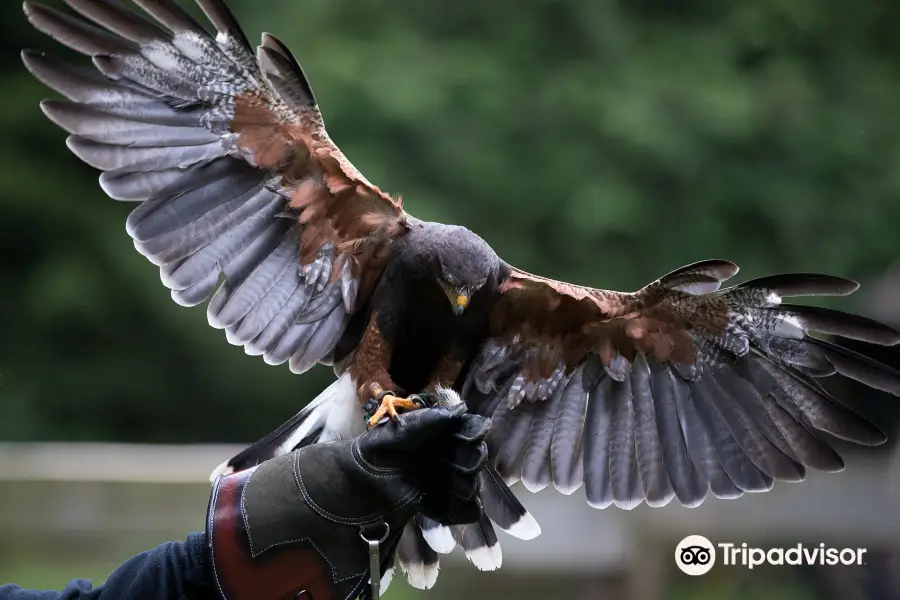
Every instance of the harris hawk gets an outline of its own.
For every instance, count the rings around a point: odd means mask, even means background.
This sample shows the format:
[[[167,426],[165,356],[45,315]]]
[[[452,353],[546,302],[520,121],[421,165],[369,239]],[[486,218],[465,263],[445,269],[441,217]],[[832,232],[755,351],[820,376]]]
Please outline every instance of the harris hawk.
[[[217,473],[242,469],[305,445],[348,437],[400,410],[417,409],[431,401],[468,404],[469,410],[493,417],[488,442],[491,460],[481,477],[482,519],[471,525],[446,528],[419,515],[404,531],[396,558],[414,586],[431,587],[437,575],[438,555],[459,545],[480,569],[497,569],[502,561],[494,525],[527,540],[541,530],[507,486],[519,480],[531,492],[551,486],[568,495],[583,486],[592,507],[680,504],[697,506],[710,494],[725,499],[770,489],[775,480],[802,481],[808,468],[836,472],[844,467],[831,438],[869,446],[885,442],[882,431],[835,399],[820,382],[833,374],[900,396],[900,372],[808,332],[814,332],[890,346],[900,341],[898,332],[876,321],[832,310],[782,302],[790,297],[851,294],[857,283],[823,274],[781,274],[722,287],[739,270],[731,261],[707,260],[675,270],[632,293],[595,289],[532,275],[503,262],[484,240],[465,228],[421,221],[361,175],[329,137],[311,87],[286,45],[267,33],[255,51],[223,0],[195,0],[213,27],[206,28],[173,0],[133,0],[142,11],[124,7],[115,0],[66,0],[74,15],[29,0],[23,6],[31,25],[92,60],[75,66],[39,52],[23,52],[24,64],[35,77],[65,97],[40,104],[46,115],[70,134],[66,143],[74,154],[100,171],[100,187],[113,199],[138,203],[125,224],[137,250],[160,268],[161,279],[177,303],[190,307],[208,301],[208,321],[248,353],[301,374],[319,363],[333,366],[337,380],[284,425],[220,467]]]

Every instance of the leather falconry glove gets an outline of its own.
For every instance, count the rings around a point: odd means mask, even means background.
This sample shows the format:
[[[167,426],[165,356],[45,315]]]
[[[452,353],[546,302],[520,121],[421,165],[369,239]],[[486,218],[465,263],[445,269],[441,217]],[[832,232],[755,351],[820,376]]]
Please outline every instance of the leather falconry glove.
[[[402,414],[398,420],[375,428],[352,440],[313,445],[265,462],[256,467],[217,479],[211,496],[207,528],[216,585],[225,600],[347,600],[359,596],[377,599],[382,575],[392,565],[394,553],[405,524],[418,512],[446,525],[476,522],[481,510],[478,498],[478,474],[487,459],[487,448],[484,440],[490,420],[466,412],[464,404],[448,408],[434,408]]]

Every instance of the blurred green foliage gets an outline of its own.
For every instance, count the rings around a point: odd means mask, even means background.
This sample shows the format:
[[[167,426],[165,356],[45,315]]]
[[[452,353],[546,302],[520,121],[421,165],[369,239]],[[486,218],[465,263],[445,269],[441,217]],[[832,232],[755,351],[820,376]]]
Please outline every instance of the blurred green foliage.
[[[270,30],[290,45],[312,81],[332,136],[361,171],[384,189],[403,196],[408,210],[420,218],[464,224],[483,236],[507,260],[528,270],[596,286],[633,289],[677,266],[707,257],[732,258],[751,276],[791,269],[825,271],[866,280],[878,276],[900,253],[900,36],[900,4],[883,0],[685,0],[474,2],[399,0],[230,0],[251,39]],[[0,349],[0,439],[109,439],[147,441],[247,441],[265,433],[316,394],[332,375],[324,367],[302,378],[245,355],[207,325],[203,309],[181,309],[170,301],[155,269],[134,251],[123,224],[130,207],[107,199],[96,184],[96,173],[66,152],[63,133],[45,120],[36,103],[51,94],[28,76],[16,55],[21,47],[70,54],[28,28],[17,1],[0,4],[2,95],[0,161],[0,260],[3,345]]]

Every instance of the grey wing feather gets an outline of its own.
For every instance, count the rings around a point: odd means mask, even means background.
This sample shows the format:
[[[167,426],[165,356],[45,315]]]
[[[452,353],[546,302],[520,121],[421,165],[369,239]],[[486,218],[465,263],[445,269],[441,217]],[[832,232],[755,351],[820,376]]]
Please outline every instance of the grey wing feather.
[[[100,188],[113,200],[141,202],[164,191],[180,181],[183,174],[182,170],[173,168],[150,172],[111,171],[103,173],[99,179]]]
[[[721,385],[727,375],[717,373],[707,377],[706,382],[714,396],[723,399],[716,404],[729,430],[748,457],[760,471],[779,481],[802,481],[805,477],[805,468],[797,462],[796,456],[771,425],[768,415],[762,410],[754,411],[754,394],[749,390]]]
[[[680,421],[675,399],[675,387],[674,376],[671,371],[662,365],[655,363],[651,367],[651,385],[654,407],[654,419],[658,428],[659,441],[662,454],[662,461],[666,468],[673,491],[680,502],[686,506],[698,506],[704,499],[709,487],[707,479],[692,462],[685,441],[685,434]]]
[[[631,377],[626,377],[622,382],[610,380],[611,430],[609,458],[610,484],[614,503],[619,507],[630,510],[640,504],[643,498],[638,470],[635,442],[635,417],[632,396]]]
[[[299,285],[293,292],[285,304],[257,336],[245,346],[245,351],[250,352],[255,355],[263,355],[274,350],[281,339],[293,325],[297,318],[303,311],[309,302],[312,292],[308,285]]]
[[[688,452],[699,475],[699,484],[704,497],[710,489],[717,498],[739,498],[743,493],[726,474],[718,458],[709,434],[692,397],[689,383],[678,378],[674,378],[673,396]]]
[[[221,145],[219,141],[194,146],[141,148],[134,146],[113,146],[97,143],[79,136],[72,136],[67,139],[67,146],[79,158],[95,168],[108,171],[122,170],[131,172],[145,170],[157,171],[167,169],[187,167],[215,159],[221,155]]]
[[[254,269],[244,280],[234,287],[228,298],[217,314],[217,323],[224,327],[229,327],[241,321],[272,289],[287,271],[298,273],[296,252],[299,245],[299,236],[296,228],[291,227],[274,250],[259,263],[258,268]]]
[[[111,33],[85,21],[66,14],[38,3],[26,1],[24,5],[25,14],[31,24],[38,30],[66,46],[76,51],[89,56],[100,55],[110,55],[120,52],[132,52],[137,50],[136,45],[115,34]]]
[[[304,106],[314,106],[316,102],[315,96],[301,67],[286,46],[274,36],[268,33],[264,33],[262,42],[257,53],[261,68],[267,75],[281,96],[289,100],[292,106],[296,108]]]
[[[523,460],[521,479],[522,483],[529,491],[536,492],[551,484],[550,465],[550,453],[553,432],[568,381],[566,380],[555,388],[553,395],[547,401],[535,404],[533,421]]]
[[[584,466],[584,483],[587,502],[594,508],[604,508],[612,504],[613,498],[610,483],[610,459],[611,415],[610,378],[604,377],[604,381],[598,382],[590,393],[586,413],[583,454]]]
[[[511,411],[507,420],[503,442],[496,456],[496,464],[498,471],[507,477],[512,476],[518,478],[520,474],[515,467],[524,449],[527,445],[533,420],[534,404],[520,406],[517,410]]]
[[[550,453],[552,479],[556,489],[565,494],[571,494],[582,486],[582,478],[576,473],[576,464],[580,452],[583,427],[588,394],[583,385],[583,367],[574,371],[565,389],[562,406],[553,431]]]
[[[33,51],[22,52],[25,65],[35,77],[64,96],[65,100],[47,100],[41,106],[47,116],[71,135],[66,142],[75,155],[101,171],[100,186],[112,199],[141,202],[127,219],[126,228],[138,251],[160,268],[161,279],[179,304],[193,306],[212,298],[208,310],[210,325],[226,330],[227,339],[274,363],[290,362],[292,370],[299,373],[328,358],[357,302],[358,283],[348,270],[332,281],[334,246],[324,245],[313,264],[299,265],[301,225],[281,194],[276,176],[247,162],[229,130],[237,94],[248,92],[271,98],[289,108],[314,107],[314,96],[300,66],[284,45],[271,35],[264,35],[258,62],[233,14],[221,0],[197,0],[217,32],[214,37],[173,0],[136,0],[143,13],[108,0],[66,0],[76,14],[67,14],[28,0],[23,8],[31,24],[58,42],[92,58],[92,66],[76,66]]]
[[[133,0],[134,2],[155,19],[174,33],[190,32],[197,34],[203,34],[203,27],[181,7],[172,0]]]
[[[639,353],[632,366],[631,381],[633,404],[636,460],[644,496],[649,506],[664,506],[675,496],[667,469],[654,401],[650,369],[644,356]]]
[[[744,491],[759,492],[771,489],[773,482],[772,478],[763,473],[750,459],[730,432],[715,403],[705,388],[697,382],[692,382],[690,386],[691,396],[697,408],[700,419],[704,425],[715,453],[722,467],[728,476],[738,488]]]
[[[346,325],[346,313],[343,304],[337,304],[329,316],[314,324],[316,330],[302,350],[296,350],[290,360],[290,370],[295,373],[303,373],[319,362],[323,360],[337,343],[340,336]]]
[[[272,287],[248,312],[235,328],[233,335],[237,345],[244,345],[249,343],[262,333],[266,326],[271,323],[288,302],[297,288],[304,284],[297,269],[286,268],[278,280]]]
[[[815,331],[888,346],[900,342],[900,333],[876,321],[830,309],[781,303],[782,296],[849,295],[859,286],[854,282],[834,276],[805,273],[770,276],[722,289],[721,283],[736,273],[738,267],[726,261],[705,261],[676,270],[651,285],[668,292],[676,310],[706,310],[727,320],[721,330],[700,327],[686,330],[693,346],[693,362],[659,360],[635,347],[622,347],[602,365],[598,352],[588,352],[582,363],[563,368],[534,367],[530,359],[541,354],[564,355],[565,341],[524,342],[527,331],[487,340],[469,367],[462,385],[464,399],[474,411],[495,417],[489,435],[489,455],[506,482],[523,478],[528,490],[537,491],[551,480],[557,489],[570,494],[584,482],[588,504],[600,508],[613,504],[628,509],[645,500],[652,506],[664,505],[674,497],[685,506],[698,506],[710,492],[723,499],[771,489],[776,481],[803,481],[807,468],[838,472],[844,464],[824,433],[860,445],[879,445],[887,439],[880,429],[832,397],[818,381],[829,376],[843,377],[900,396],[900,372],[830,341],[809,335]],[[550,353],[537,344],[561,343]]]

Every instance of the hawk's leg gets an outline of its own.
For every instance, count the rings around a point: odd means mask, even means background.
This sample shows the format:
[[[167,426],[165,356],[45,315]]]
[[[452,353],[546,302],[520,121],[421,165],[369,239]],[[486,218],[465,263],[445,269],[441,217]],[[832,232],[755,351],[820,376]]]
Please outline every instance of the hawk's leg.
[[[427,406],[424,399],[416,395],[405,398],[395,395],[398,388],[392,380],[388,371],[392,355],[392,350],[379,325],[379,314],[373,313],[354,355],[353,360],[348,369],[358,386],[358,396],[364,410],[369,428],[373,427],[386,416],[396,420],[400,411],[413,410]]]
[[[405,412],[424,408],[428,405],[421,395],[413,395],[407,398],[399,397],[390,392],[384,390],[377,384],[372,384],[371,388],[372,392],[372,400],[366,403],[366,409],[367,415],[371,415],[368,421],[368,428],[375,427],[385,416],[389,416],[393,421],[398,418],[398,410]]]
[[[393,419],[397,419],[397,409],[408,411],[433,406],[441,403],[440,395],[437,390],[440,386],[449,388],[457,377],[462,367],[462,361],[456,358],[452,354],[448,354],[438,364],[424,393],[401,398],[383,390],[378,384],[372,384],[372,399],[367,405],[372,408],[366,412],[370,417],[368,423],[370,428],[374,426],[388,414]]]

